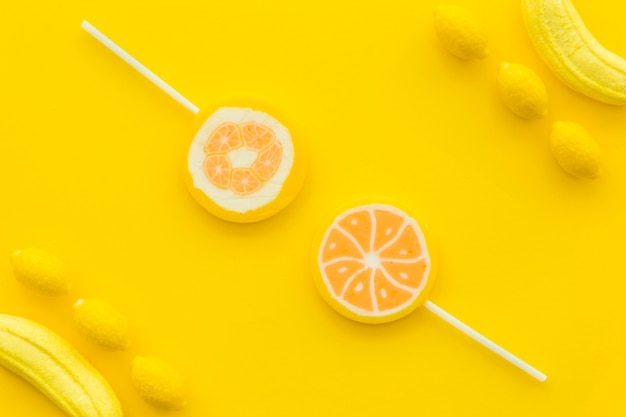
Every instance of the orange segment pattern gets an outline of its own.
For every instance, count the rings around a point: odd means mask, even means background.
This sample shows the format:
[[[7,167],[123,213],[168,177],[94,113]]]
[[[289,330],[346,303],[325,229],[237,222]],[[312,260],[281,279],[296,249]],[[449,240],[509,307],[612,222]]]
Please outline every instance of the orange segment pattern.
[[[329,278],[329,282],[335,294],[341,294],[346,284],[349,279],[365,269],[365,267],[361,261],[357,260],[345,259],[329,264],[325,267],[325,273]]]
[[[383,210],[375,210],[374,215],[377,227],[375,231],[374,246],[374,250],[378,250],[389,243],[398,233],[401,227],[405,223],[405,218],[396,213]]]
[[[417,234],[415,229],[406,225],[393,239],[380,249],[380,257],[383,259],[392,259],[403,260],[414,259],[420,256],[422,251]]]
[[[339,222],[339,226],[349,234],[349,235],[354,236],[364,253],[370,252],[371,248],[372,222],[372,215],[367,211],[359,211],[361,212],[352,213],[348,215]]]
[[[209,155],[205,158],[204,165],[204,173],[212,184],[220,188],[225,189],[229,188],[231,171],[231,164],[229,159],[225,155],[219,154],[214,155]]]
[[[204,173],[210,183],[221,189],[229,189],[239,195],[247,195],[259,191],[277,172],[283,159],[283,148],[272,129],[257,122],[250,122],[239,124],[228,122],[220,125],[210,134],[204,145],[205,158],[204,163]],[[244,147],[249,150],[257,153],[257,157],[249,167],[232,168],[233,164],[230,153]]]
[[[385,261],[381,262],[382,266],[393,280],[402,285],[417,289],[421,283],[420,278],[424,275],[427,268],[427,264],[425,258],[420,258],[411,262]]]
[[[353,279],[349,280],[344,288],[345,293],[341,295],[349,304],[367,311],[373,311],[373,300],[371,294],[372,271],[369,269],[365,269],[354,276]]]
[[[206,154],[222,153],[226,153],[234,149],[240,148],[243,144],[241,139],[240,132],[237,125],[233,123],[224,123],[214,130],[205,144],[204,150]]]
[[[361,251],[353,239],[352,241],[345,232],[341,231],[337,228],[334,228],[328,231],[328,242],[322,249],[322,261],[325,263],[333,261],[345,257],[360,261],[362,262],[364,255],[363,251]]]
[[[251,169],[245,168],[238,168],[232,170],[231,188],[235,193],[243,195],[250,194],[259,190],[263,186],[263,182],[258,178],[254,174]]]
[[[322,241],[318,260],[323,279],[331,295],[348,309],[357,314],[382,315],[408,307],[417,297],[427,282],[430,264],[430,259],[426,250],[424,237],[416,222],[406,214],[390,206],[372,205],[351,209],[339,216],[326,232]]]
[[[254,151],[261,151],[271,145],[275,140],[275,134],[270,128],[255,122],[241,123],[241,130],[244,143],[247,148]]]
[[[413,295],[413,292],[398,287],[397,284],[387,279],[381,269],[375,270],[374,282],[375,300],[380,311],[384,311],[392,309],[398,306],[409,302]]]
[[[252,166],[252,169],[259,178],[264,181],[271,179],[278,169],[282,158],[282,145],[278,142],[276,142],[267,149],[260,153],[257,159]]]

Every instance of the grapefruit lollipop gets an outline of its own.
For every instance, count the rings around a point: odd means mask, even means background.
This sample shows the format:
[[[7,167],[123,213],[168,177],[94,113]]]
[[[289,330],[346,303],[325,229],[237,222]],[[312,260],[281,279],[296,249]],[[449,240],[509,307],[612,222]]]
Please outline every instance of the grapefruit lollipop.
[[[342,212],[334,218],[313,247],[313,274],[316,285],[323,299],[339,313],[355,321],[372,324],[389,322],[404,317],[421,305],[464,333],[540,381],[545,381],[547,376],[466,325],[429,300],[428,295],[433,284],[435,267],[425,233],[413,216],[393,205],[377,203],[369,203],[354,206]]]
[[[270,217],[282,210],[293,200],[301,188],[306,173],[306,161],[301,144],[292,137],[290,131],[275,118],[264,112],[249,108],[223,107],[211,112],[202,112],[196,106],[121,48],[88,22],[83,20],[81,27],[179,103],[197,116],[193,124],[193,136],[185,163],[184,178],[189,191],[196,201],[209,212],[225,220],[243,223],[259,221]]]

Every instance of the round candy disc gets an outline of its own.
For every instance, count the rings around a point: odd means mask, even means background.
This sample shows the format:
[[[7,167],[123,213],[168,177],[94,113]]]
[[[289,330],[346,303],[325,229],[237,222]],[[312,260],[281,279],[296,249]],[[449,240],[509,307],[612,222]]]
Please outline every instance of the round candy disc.
[[[292,139],[290,132],[277,120],[263,112],[247,108],[222,107],[208,116],[201,112],[194,127],[194,136],[189,150],[186,166],[186,182],[194,198],[206,209],[213,214],[226,220],[245,223],[263,220],[282,210],[298,193],[305,176],[305,163],[302,151]]]
[[[337,311],[348,318],[365,323],[383,323],[398,319],[408,314],[424,302],[433,283],[433,265],[424,234],[418,223],[412,216],[392,205],[374,203],[353,207],[339,214],[325,230],[321,238],[313,248],[313,272],[317,287],[324,299]]]

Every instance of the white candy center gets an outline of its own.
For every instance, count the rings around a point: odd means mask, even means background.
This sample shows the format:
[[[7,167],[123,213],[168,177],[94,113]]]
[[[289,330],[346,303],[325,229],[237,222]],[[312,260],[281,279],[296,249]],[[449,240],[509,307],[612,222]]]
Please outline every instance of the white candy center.
[[[375,269],[381,266],[380,258],[377,253],[372,251],[372,252],[367,253],[364,258],[364,262],[367,267]]]
[[[257,159],[258,153],[254,151],[249,150],[244,147],[242,147],[232,151],[228,153],[228,157],[230,160],[233,168],[249,168],[255,161]]]

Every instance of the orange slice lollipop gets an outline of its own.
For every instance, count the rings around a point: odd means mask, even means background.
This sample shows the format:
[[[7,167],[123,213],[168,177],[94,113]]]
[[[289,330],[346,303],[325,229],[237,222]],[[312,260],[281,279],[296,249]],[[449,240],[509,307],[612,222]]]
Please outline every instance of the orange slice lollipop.
[[[423,231],[413,217],[393,206],[384,204],[368,204],[349,209],[337,216],[326,230],[314,254],[314,274],[318,288],[323,298],[338,312],[351,319],[366,323],[384,323],[403,317],[425,302],[433,282],[432,261]]]
[[[545,381],[546,375],[479,333],[427,299],[429,292],[434,280],[434,266],[424,232],[412,215],[392,205],[377,203],[369,203],[347,209],[334,218],[313,247],[313,274],[316,285],[323,299],[338,312],[346,317],[362,323],[385,323],[404,317],[421,305],[457,329],[538,380]]]
[[[187,158],[185,175],[186,183],[193,197],[208,211],[223,219],[236,222],[250,222],[262,220],[273,215],[284,208],[297,194],[302,184],[305,173],[305,163],[301,148],[292,138],[290,132],[278,121],[266,113],[248,108],[223,107],[210,114],[200,113],[194,126],[194,135]]]

